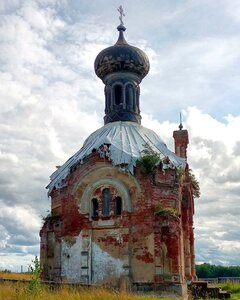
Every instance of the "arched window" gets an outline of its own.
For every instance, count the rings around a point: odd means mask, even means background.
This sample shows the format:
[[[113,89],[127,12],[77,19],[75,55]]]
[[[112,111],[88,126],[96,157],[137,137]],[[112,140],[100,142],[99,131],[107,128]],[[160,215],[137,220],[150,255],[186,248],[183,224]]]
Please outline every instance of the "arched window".
[[[110,191],[107,187],[106,189],[104,189],[102,193],[103,197],[103,214],[104,216],[108,216],[110,211]]]
[[[122,102],[122,86],[118,84],[114,86],[114,92],[115,104],[118,105]]]
[[[132,107],[134,106],[134,90],[132,85],[130,84],[129,83],[126,87],[126,104]]]
[[[115,200],[115,215],[121,215],[122,211],[122,201],[121,197],[116,197]]]
[[[94,217],[98,216],[98,200],[95,198],[93,198],[92,201],[92,216]]]

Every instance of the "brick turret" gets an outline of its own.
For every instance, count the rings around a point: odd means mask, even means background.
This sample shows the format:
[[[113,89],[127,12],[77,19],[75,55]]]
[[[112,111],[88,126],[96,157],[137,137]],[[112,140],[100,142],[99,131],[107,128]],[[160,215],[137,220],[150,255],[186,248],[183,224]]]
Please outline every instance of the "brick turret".
[[[173,136],[175,144],[175,154],[176,154],[181,157],[187,159],[187,148],[189,141],[188,136],[188,132],[185,128],[184,130],[182,129],[183,127],[182,123],[180,121],[179,130],[175,130],[173,133]]]

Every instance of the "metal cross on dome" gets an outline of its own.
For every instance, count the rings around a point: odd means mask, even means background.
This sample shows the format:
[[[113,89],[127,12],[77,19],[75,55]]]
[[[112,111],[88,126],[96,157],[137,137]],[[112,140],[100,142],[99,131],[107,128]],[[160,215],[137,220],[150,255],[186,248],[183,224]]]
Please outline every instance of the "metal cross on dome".
[[[123,11],[122,5],[120,5],[117,10],[118,10],[118,11],[120,14],[119,18],[120,22],[120,25],[124,25],[122,18],[124,16],[125,18],[125,15]]]

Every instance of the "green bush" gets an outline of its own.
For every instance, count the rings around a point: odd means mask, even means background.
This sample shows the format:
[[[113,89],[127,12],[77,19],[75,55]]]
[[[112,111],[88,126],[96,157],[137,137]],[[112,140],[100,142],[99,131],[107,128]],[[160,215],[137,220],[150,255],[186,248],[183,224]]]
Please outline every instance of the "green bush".
[[[140,166],[145,172],[147,174],[153,178],[155,176],[156,170],[156,166],[160,161],[160,157],[158,153],[153,150],[149,144],[145,144],[144,146],[144,150],[141,151],[141,156],[137,161],[137,166]]]
[[[161,203],[158,203],[155,208],[155,214],[158,215],[168,215],[176,217],[178,217],[178,213],[176,208],[168,207],[163,207]]]
[[[42,269],[41,271],[40,261],[36,255],[35,258],[32,262],[33,262],[33,266],[31,265],[29,266],[31,274],[31,278],[30,280],[28,289],[30,294],[33,294],[38,295],[42,293],[41,279],[40,277],[41,273]]]

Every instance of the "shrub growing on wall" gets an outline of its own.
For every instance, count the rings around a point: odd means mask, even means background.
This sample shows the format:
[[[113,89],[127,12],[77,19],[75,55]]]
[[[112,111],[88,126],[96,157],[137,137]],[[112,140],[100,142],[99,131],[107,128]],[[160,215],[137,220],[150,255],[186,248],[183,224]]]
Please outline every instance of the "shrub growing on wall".
[[[141,156],[137,161],[137,166],[139,166],[143,169],[145,173],[151,177],[153,180],[156,172],[156,165],[160,162],[160,158],[158,153],[153,150],[149,144],[145,144],[144,146],[144,150],[141,151]]]
[[[200,188],[198,180],[197,180],[195,175],[192,172],[192,170],[189,170],[189,178],[192,185],[193,195],[195,198],[199,198],[200,196]]]

